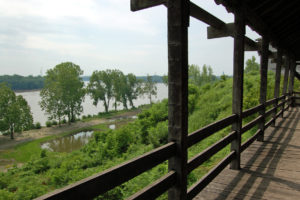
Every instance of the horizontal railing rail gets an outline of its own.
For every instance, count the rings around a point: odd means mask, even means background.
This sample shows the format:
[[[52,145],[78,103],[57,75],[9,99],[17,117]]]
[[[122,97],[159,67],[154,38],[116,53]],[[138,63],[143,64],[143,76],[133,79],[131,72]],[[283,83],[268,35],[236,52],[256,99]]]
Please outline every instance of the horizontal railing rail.
[[[188,135],[187,142],[188,147],[190,147],[195,144],[208,137],[218,131],[230,125],[237,120],[237,115],[233,114],[233,115],[208,125],[203,128],[199,129],[200,130],[195,131]]]
[[[60,199],[91,199],[100,195],[106,192],[115,187],[120,185],[125,182],[150,169],[163,162],[174,155],[175,155],[176,147],[174,141],[167,144],[136,158],[117,166],[109,169],[105,171],[82,180],[68,186],[45,195],[36,199],[62,200]]]
[[[259,105],[254,107],[246,110],[242,112],[242,118],[245,118],[258,112],[263,109],[263,105],[261,104]]]
[[[176,145],[173,141],[167,144],[151,151],[143,155],[112,168],[77,182],[61,189],[52,192],[38,198],[37,199],[91,199],[100,195],[154,167],[175,155],[176,149]],[[264,115],[259,115],[254,119],[243,126],[241,130],[241,135],[253,128],[274,112],[276,112],[277,108],[281,108],[269,121],[264,124],[265,129],[269,126],[291,106],[294,97],[283,95],[280,97],[268,100],[265,104],[261,104],[247,110],[243,111],[241,117],[244,119],[252,115],[260,113],[265,107],[273,105],[271,109],[267,110]],[[160,178],[156,181],[129,197],[130,200],[137,199],[155,199],[176,184],[176,172],[172,170]],[[233,131],[224,137],[187,161],[187,175],[191,172],[235,140],[237,136],[237,132]],[[188,135],[187,140],[187,144],[188,148],[197,143],[232,124],[238,119],[238,115],[234,114],[225,118],[210,124]],[[192,186],[188,190],[187,195],[187,199],[192,199],[204,188],[234,159],[236,152],[232,151],[217,165],[212,169],[208,173]],[[241,145],[241,152],[248,148],[258,137],[263,131],[259,129]]]

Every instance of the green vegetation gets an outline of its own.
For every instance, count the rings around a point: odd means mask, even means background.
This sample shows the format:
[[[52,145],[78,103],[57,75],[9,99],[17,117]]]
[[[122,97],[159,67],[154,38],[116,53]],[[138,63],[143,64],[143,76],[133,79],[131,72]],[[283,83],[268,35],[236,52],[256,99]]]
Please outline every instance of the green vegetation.
[[[82,103],[84,99],[85,93],[84,86],[83,82],[80,77],[83,73],[79,66],[74,64],[70,62],[65,62],[67,63],[62,63],[56,66],[52,69],[48,70],[45,79],[45,85],[40,94],[42,99],[40,103],[42,109],[48,114],[50,119],[57,119],[59,126],[63,118],[67,115],[69,123],[75,121],[77,115],[79,115],[82,111]]]
[[[4,76],[0,76],[0,83],[5,83],[13,90],[34,90],[43,88],[44,84],[44,78],[41,76],[35,76],[37,77],[31,76],[32,75],[26,77],[18,75],[11,75],[13,76],[7,75],[2,75]]]
[[[117,109],[118,103],[122,103],[124,109],[128,110],[127,101],[129,101],[131,107],[134,108],[133,100],[139,96],[143,94],[141,86],[141,81],[137,79],[135,75],[131,74],[125,75],[121,71],[117,70],[107,70],[103,71],[94,71],[91,77],[87,90],[93,99],[93,103],[96,107],[99,101],[102,101],[105,108],[105,112],[108,113],[111,101],[114,100],[114,107],[116,111]]]
[[[26,100],[20,95],[16,96],[14,92],[8,87],[3,83],[1,84],[0,85],[0,131],[9,132],[10,134],[11,139],[14,139],[14,132],[21,132],[24,130],[29,130],[33,125],[33,118],[30,109]]]
[[[144,81],[144,86],[142,90],[144,95],[148,96],[149,100],[150,100],[150,104],[152,104],[152,97],[157,95],[157,91],[156,82],[154,82],[151,76],[147,75],[147,78],[145,82]]]
[[[43,139],[30,143],[31,147],[26,145],[19,147],[19,153],[25,157],[15,157],[18,160],[28,161],[21,167],[15,167],[5,173],[0,173],[0,199],[23,199],[21,200],[31,199],[53,190],[75,182],[93,174],[97,173],[135,157],[151,150],[152,149],[167,143],[168,129],[168,101],[164,100],[159,103],[150,105],[150,108],[144,110],[138,115],[138,119],[116,130],[105,130],[102,125],[95,126],[94,129],[102,129],[102,131],[95,131],[90,142],[81,149],[68,154],[43,151],[38,147]],[[232,94],[232,78],[225,76],[219,80],[209,79],[204,84],[200,79],[201,87],[190,80],[189,89],[189,132],[194,131],[206,125],[230,115],[231,114]],[[127,197],[156,180],[163,175],[167,173],[167,161],[127,182],[120,186],[97,198],[98,199],[122,199]],[[259,104],[259,88],[260,80],[258,69],[254,69],[245,74],[244,93],[244,110]],[[201,177],[225,156],[230,150],[229,145],[191,173],[188,178],[188,184],[189,186]],[[208,147],[229,133],[231,127],[227,127],[190,148],[188,152],[189,159]],[[268,78],[268,88],[267,99],[273,98],[274,84],[274,73],[269,71]],[[256,129],[252,129],[243,135],[243,142],[254,133]],[[255,115],[244,120],[243,124],[246,123],[255,117]],[[27,154],[32,148],[34,153],[31,157]],[[295,82],[295,88],[299,88],[299,82]],[[165,199],[167,195],[163,194],[159,199]],[[103,115],[109,115],[109,113],[103,113]]]

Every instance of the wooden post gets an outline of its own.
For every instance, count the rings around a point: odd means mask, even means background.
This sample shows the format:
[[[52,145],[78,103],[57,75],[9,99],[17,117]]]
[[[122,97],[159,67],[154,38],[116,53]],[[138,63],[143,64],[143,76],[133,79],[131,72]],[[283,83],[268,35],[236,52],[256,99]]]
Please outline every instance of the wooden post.
[[[261,79],[260,84],[260,104],[264,105],[263,106],[263,109],[259,112],[261,116],[264,116],[265,112],[266,108],[265,106],[267,90],[267,78],[268,64],[268,60],[269,40],[267,37],[263,36],[262,40],[261,53],[260,66],[261,64],[260,71],[260,75]],[[260,123],[259,124],[259,129],[261,129],[261,133],[258,137],[258,141],[263,141],[264,137],[264,131],[265,117],[263,117]]]
[[[169,93],[169,109],[168,113],[169,123],[169,141],[174,141],[176,144],[176,155],[169,160],[169,164],[168,166],[169,170],[175,170],[177,175],[177,180],[176,185],[169,189],[168,194],[168,200],[185,200],[187,193],[187,140],[188,118],[188,36],[189,14],[189,0],[169,0],[168,5],[168,71],[169,85],[168,89]]]
[[[288,82],[289,70],[289,60],[287,56],[286,57],[285,62],[285,66],[284,79],[283,86],[282,95],[287,95],[287,86]],[[284,113],[285,102],[284,104],[283,102],[282,108],[282,112],[281,117],[283,117]],[[283,99],[286,100],[286,97]]]
[[[234,43],[234,49],[233,72],[233,86],[232,109],[232,113],[237,114],[238,118],[236,122],[232,126],[232,130],[237,132],[237,137],[231,144],[231,151],[236,151],[236,158],[231,162],[230,169],[240,169],[240,158],[241,138],[242,118],[243,96],[243,91],[244,57],[244,50],[245,28],[245,21],[244,16],[243,9],[237,9],[234,14],[235,18]]]
[[[277,61],[276,66],[275,83],[274,94],[274,98],[277,98],[279,97],[280,89],[280,83],[281,73],[282,57],[282,52],[280,48],[278,48],[277,53]],[[273,120],[272,126],[275,126],[276,122],[276,120],[277,108],[275,108],[275,110],[273,114],[274,122]],[[278,99],[276,99],[275,104],[274,102],[274,107],[276,107],[278,104]]]
[[[293,93],[294,79],[294,75],[296,64],[294,59],[291,59],[291,63],[290,67],[291,65],[290,71],[289,86],[289,97],[293,97]],[[295,101],[296,100],[292,99],[291,106],[294,107]]]

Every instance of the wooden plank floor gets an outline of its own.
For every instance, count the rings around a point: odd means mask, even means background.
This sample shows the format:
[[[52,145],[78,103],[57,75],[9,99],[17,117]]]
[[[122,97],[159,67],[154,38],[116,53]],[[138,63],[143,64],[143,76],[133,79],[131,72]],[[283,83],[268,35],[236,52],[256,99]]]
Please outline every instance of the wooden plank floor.
[[[228,199],[250,199],[255,200],[257,199],[300,200],[300,121],[300,108],[298,107],[285,112],[284,118],[278,118],[275,127],[270,127],[265,131],[264,143],[256,141],[247,149],[242,153],[241,164],[241,170],[230,170],[228,167],[221,172],[207,187],[194,198],[196,200],[209,199],[217,199],[221,200]]]

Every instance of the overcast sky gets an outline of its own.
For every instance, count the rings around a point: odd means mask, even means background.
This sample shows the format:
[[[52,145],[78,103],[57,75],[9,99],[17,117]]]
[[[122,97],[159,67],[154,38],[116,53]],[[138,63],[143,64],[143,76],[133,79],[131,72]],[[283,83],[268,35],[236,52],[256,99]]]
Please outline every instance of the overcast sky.
[[[9,0],[0,0],[0,75],[6,74],[35,75],[44,74],[49,69],[62,62],[70,61],[79,64],[85,75],[89,75],[95,70],[118,69],[126,73],[133,73],[137,75],[155,74],[160,75],[167,73],[167,11],[164,5],[136,12],[130,12],[130,0]],[[225,74],[232,75],[233,47],[233,38],[227,38],[208,40],[206,33],[206,24],[191,18],[189,30],[189,63],[201,66],[205,64],[210,65],[216,75]],[[227,23],[233,22],[233,15],[227,13],[223,6],[216,5],[213,0],[194,0],[193,2],[210,12]],[[260,36],[247,29],[247,35],[254,40]],[[245,53],[245,60],[253,55],[257,56],[257,53]]]

